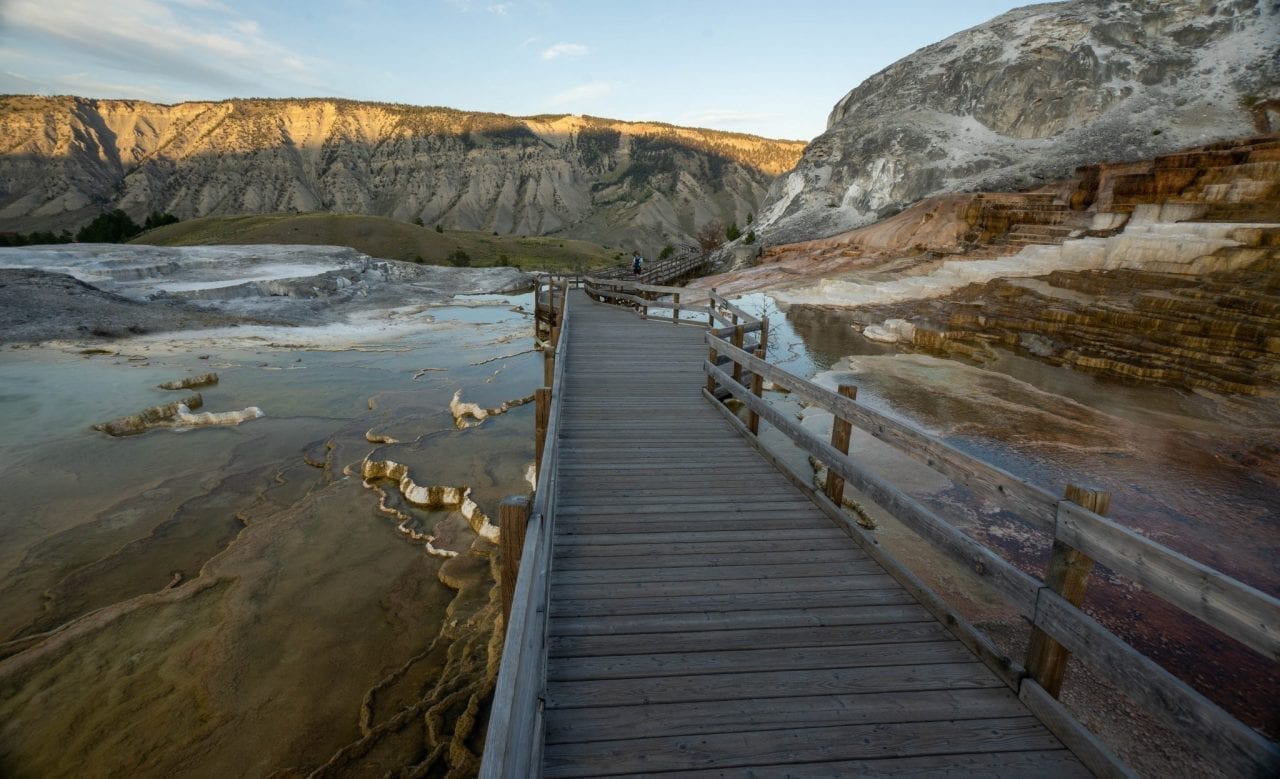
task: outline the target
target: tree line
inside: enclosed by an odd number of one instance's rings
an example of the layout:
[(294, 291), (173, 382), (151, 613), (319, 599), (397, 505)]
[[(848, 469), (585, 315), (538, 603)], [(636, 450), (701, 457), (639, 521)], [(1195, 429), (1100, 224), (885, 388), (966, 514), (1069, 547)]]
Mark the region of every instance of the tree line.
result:
[(35, 231), (27, 234), (17, 233), (0, 233), (0, 246), (19, 246), (43, 244), (64, 244), (73, 242), (92, 243), (123, 243), (145, 231), (180, 221), (176, 216), (166, 212), (154, 211), (145, 218), (143, 225), (138, 225), (127, 213), (119, 208), (101, 214), (78, 231), (74, 237), (66, 230), (56, 234), (51, 231)]

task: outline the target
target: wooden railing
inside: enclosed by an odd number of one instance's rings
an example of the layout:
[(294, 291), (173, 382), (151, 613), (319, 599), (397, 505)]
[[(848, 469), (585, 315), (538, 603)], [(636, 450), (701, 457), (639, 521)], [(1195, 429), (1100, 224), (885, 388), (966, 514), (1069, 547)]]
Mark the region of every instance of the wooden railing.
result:
[[(708, 398), (715, 400), (717, 388), (725, 390), (749, 409), (748, 423), (726, 410), (726, 417), (753, 439), (762, 418), (829, 469), (825, 493), (809, 492), (827, 513), (842, 522), (864, 547), (892, 571), (902, 566), (881, 550), (876, 540), (841, 509), (844, 483), (853, 486), (928, 542), (973, 572), (1034, 626), (1025, 666), (1012, 661), (931, 593), (924, 593), (924, 602), (1017, 691), (1020, 697), (1096, 771), (1109, 774), (1118, 770), (1103, 746), (1086, 735), (1074, 737), (1063, 725), (1064, 712), (1056, 702), (1068, 658), (1072, 654), (1162, 720), (1185, 741), (1233, 776), (1274, 776), (1280, 774), (1280, 748), (1142, 654), (1080, 609), (1093, 561), (1139, 584), (1143, 589), (1238, 640), (1274, 663), (1280, 659), (1280, 600), (1180, 554), (1106, 518), (1108, 494), (1070, 484), (1061, 498), (856, 402), (856, 388), (842, 385), (837, 393), (787, 372), (728, 341), (717, 331), (705, 335), (711, 357), (704, 365), (708, 378)], [(854, 425), (1049, 534), (1053, 541), (1044, 581), (1024, 572), (885, 479), (866, 470), (848, 456), (849, 432)], [(789, 391), (795, 397), (834, 414), (833, 440), (824, 441), (761, 398), (763, 379)], [(755, 441), (760, 450), (786, 472), (789, 468)], [(910, 589), (924, 588), (909, 571), (902, 571), (913, 583)], [(720, 363), (727, 357), (734, 369), (726, 372)]]
[[(583, 290), (596, 301), (635, 307), (643, 319), (668, 319), (677, 324), (692, 324), (707, 327), (721, 337), (732, 338), (740, 347), (745, 334), (760, 333), (763, 340), (768, 329), (767, 318), (760, 320), (748, 314), (712, 289), (696, 289), (640, 283), (626, 279), (603, 278), (598, 276), (588, 276), (583, 279)], [(685, 313), (707, 318), (705, 322), (686, 318)], [(653, 314), (654, 310), (671, 312), (663, 315)]]
[(687, 279), (705, 270), (711, 263), (711, 256), (702, 254), (693, 247), (685, 247), (681, 256), (646, 263), (640, 274), (635, 274), (630, 263), (612, 268), (601, 270), (591, 274), (598, 279), (614, 279), (641, 284), (670, 284), (681, 279)]
[[(768, 321), (748, 314), (712, 290), (693, 290), (595, 276), (550, 283), (549, 310), (540, 321), (550, 322), (545, 416), (540, 410), (538, 429), (552, 445), (541, 454), (537, 487), (531, 509), (525, 497), (504, 500), (501, 516), (504, 561), (519, 561), (481, 776), (519, 776), (540, 763), (543, 734), (540, 694), (544, 682), (547, 585), (556, 461), (554, 442), (560, 421), (557, 388), (566, 368), (555, 351), (570, 326), (563, 304), (568, 288), (579, 284), (596, 300), (634, 307), (640, 316), (707, 328), (706, 395), (759, 450), (798, 485), (1009, 685), (1039, 718), (1098, 775), (1127, 775), (1104, 744), (1081, 727), (1056, 700), (1071, 653), (1162, 720), (1186, 742), (1213, 759), (1227, 775), (1272, 776), (1280, 774), (1280, 748), (1123, 641), (1079, 608), (1094, 560), (1208, 624), (1232, 636), (1274, 663), (1280, 660), (1280, 601), (1106, 519), (1107, 494), (1070, 484), (1062, 498), (856, 402), (856, 388), (842, 385), (836, 393), (767, 362)], [(1021, 570), (888, 481), (867, 471), (848, 456), (850, 432), (854, 425), (1015, 514), (1054, 539), (1044, 580)], [(1034, 631), (1025, 665), (1012, 660), (888, 552), (842, 509), (844, 484), (852, 485), (942, 552), (967, 567), (1031, 623)], [(822, 440), (761, 397), (765, 379), (835, 416), (831, 441)], [(758, 441), (760, 420), (764, 420), (829, 469), (823, 493)], [(722, 406), (721, 397), (736, 397), (749, 411), (746, 423)], [(508, 532), (521, 526), (527, 515), (528, 532)], [(508, 549), (508, 535), (524, 544)], [(744, 343), (750, 333), (759, 333), (755, 344)]]
[(530, 766), (540, 765), (544, 730), (542, 697), (545, 678), (547, 612), (558, 451), (556, 443), (561, 422), (561, 392), (566, 362), (556, 356), (572, 325), (567, 306), (568, 291), (581, 283), (576, 277), (538, 277), (535, 289), (535, 333), (544, 353), (544, 386), (535, 391), (535, 456), (536, 484), (533, 496), (509, 496), (500, 505), (500, 574), (505, 632), (502, 661), (495, 687), (480, 775), (484, 777), (524, 777), (530, 774)]

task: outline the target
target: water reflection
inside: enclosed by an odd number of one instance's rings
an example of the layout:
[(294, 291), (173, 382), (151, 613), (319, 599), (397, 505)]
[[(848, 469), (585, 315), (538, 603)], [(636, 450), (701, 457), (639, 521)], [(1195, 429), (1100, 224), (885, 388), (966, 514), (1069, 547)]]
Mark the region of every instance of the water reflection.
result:
[[(856, 384), (860, 402), (936, 435), (961, 449), (1060, 495), (1069, 482), (1110, 490), (1113, 518), (1151, 538), (1268, 593), (1280, 595), (1280, 408), (1272, 398), (1233, 398), (1161, 387), (1127, 385), (1048, 365), (1021, 355), (997, 350), (997, 360), (980, 366), (907, 352), (864, 339), (848, 313), (796, 305), (783, 313), (766, 295), (756, 294), (738, 302), (746, 311), (771, 317), (771, 358), (792, 372), (834, 387), (838, 383)], [(1257, 655), (1141, 592), (1139, 588), (1100, 569), (1093, 579), (1085, 606), (1141, 649), (1232, 708), (1254, 724), (1275, 727), (1273, 705), (1280, 687), (1276, 669)], [(927, 486), (914, 492), (966, 531), (1030, 572), (1041, 572), (1051, 540), (1007, 512), (997, 510), (959, 488)], [(852, 444), (866, 466), (900, 482), (912, 470), (867, 435)]]
[[(495, 517), (500, 497), (525, 490), (525, 471), (532, 458), (532, 406), (519, 407), (467, 430), (456, 430), (448, 404), (455, 390), (487, 407), (530, 394), (542, 377), (541, 357), (531, 350), (528, 295), (466, 300), (413, 314), (416, 325), (385, 332), (376, 327), (257, 329), (130, 339), (99, 355), (52, 349), (5, 349), (0, 364), (0, 477), (6, 485), (0, 536), (0, 775), (71, 775), (88, 765), (103, 773), (264, 775), (279, 771), (309, 772), (327, 763), (336, 770), (366, 774), (465, 755), (466, 731), (451, 748), (452, 724), (484, 698), (493, 673), (492, 546), (453, 513), (407, 507), (414, 527), (439, 527), (437, 543), (459, 554), (450, 560), (435, 557), (378, 510), (378, 496), (359, 478), (361, 460), (372, 454), (407, 465), (417, 484), (466, 487), (483, 512)], [(151, 432), (122, 440), (95, 433), (88, 426), (178, 397), (154, 386), (164, 381), (212, 370), (221, 381), (202, 390), (208, 411), (260, 406), (267, 416), (230, 428)], [(400, 443), (369, 443), (370, 430)]]

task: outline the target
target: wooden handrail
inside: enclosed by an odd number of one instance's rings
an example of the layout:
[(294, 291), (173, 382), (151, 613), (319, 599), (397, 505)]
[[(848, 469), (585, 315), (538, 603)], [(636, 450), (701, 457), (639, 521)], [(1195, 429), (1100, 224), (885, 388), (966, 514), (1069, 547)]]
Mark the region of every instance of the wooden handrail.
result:
[[(772, 365), (723, 339), (734, 328), (723, 328), (706, 333), (708, 352), (758, 375), (849, 422), (1022, 517), (1025, 521), (1118, 573), (1137, 581), (1148, 591), (1240, 641), (1272, 661), (1280, 659), (1280, 600), (1190, 559), (1077, 504), (1067, 501), (854, 401)], [(1021, 571), (883, 479), (858, 466), (853, 460), (753, 393), (749, 387), (709, 360), (704, 363), (709, 388), (719, 384), (748, 408), (909, 527), (974, 572), (1036, 626), (1163, 719), (1188, 740), (1215, 756), (1228, 774), (1272, 776), (1280, 769), (1280, 748), (1137, 651), (1037, 579)], [(1033, 679), (1023, 679), (1022, 686), (1036, 685)]]
[[(545, 442), (527, 527), (503, 648), (503, 657), (495, 687), (480, 775), (489, 779), (528, 777), (531, 766), (541, 765), (545, 726), (542, 700), (545, 683), (546, 641), (551, 551), (555, 512), (556, 484), (559, 466), (558, 441), (562, 415), (562, 388), (568, 359), (561, 347), (573, 325), (563, 295), (558, 310), (557, 338), (551, 345), (561, 357), (555, 360)], [(554, 292), (549, 297), (550, 305), (556, 306)]]
[(706, 341), (721, 354), (739, 362), (752, 373), (759, 373), (775, 385), (786, 388), (798, 398), (827, 409), (961, 485), (999, 502), (1036, 528), (1050, 532), (1054, 530), (1060, 498), (1049, 491), (1021, 480), (1006, 471), (977, 459), (929, 435), (760, 359), (720, 339), (713, 344), (709, 333)]
[[(726, 327), (712, 331), (720, 334), (731, 334), (741, 325), (744, 333), (763, 332), (767, 326), (765, 321), (757, 318), (734, 306), (713, 290), (705, 290), (646, 284), (622, 278), (604, 278), (596, 276), (586, 276), (583, 281), (585, 291), (594, 299), (614, 303), (627, 303), (642, 310), (642, 316), (648, 317), (650, 309), (670, 310), (669, 317), (674, 323), (707, 327), (719, 322)], [(681, 312), (708, 316), (708, 323), (680, 319)], [(645, 297), (644, 293), (669, 296), (665, 298)], [(721, 311), (729, 311), (733, 318), (725, 315)], [(706, 300), (708, 305), (697, 305)]]

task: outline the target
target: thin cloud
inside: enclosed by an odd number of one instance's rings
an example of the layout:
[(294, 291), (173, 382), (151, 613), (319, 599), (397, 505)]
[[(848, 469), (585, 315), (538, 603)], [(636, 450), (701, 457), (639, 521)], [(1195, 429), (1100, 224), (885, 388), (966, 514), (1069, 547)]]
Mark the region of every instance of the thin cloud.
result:
[(549, 103), (553, 106), (561, 106), (591, 102), (607, 96), (612, 93), (613, 87), (612, 83), (595, 81), (584, 84), (566, 90), (549, 97)]
[(562, 42), (553, 45), (544, 50), (541, 54), (541, 58), (545, 61), (549, 61), (564, 57), (578, 57), (586, 55), (590, 50), (586, 45), (575, 43), (568, 43)]
[(486, 10), (496, 15), (502, 16), (506, 16), (513, 6), (509, 3), (498, 3), (488, 6)]
[[(97, 60), (114, 71), (151, 79), (159, 78), (195, 86), (242, 92), (258, 91), (273, 78), (306, 76), (303, 58), (264, 36), (257, 22), (224, 8), (220, 3), (186, 0), (174, 6), (152, 0), (117, 0), (103, 5), (95, 0), (13, 0), (4, 7), (5, 26), (51, 40), (83, 56)], [(218, 24), (182, 18), (183, 8), (224, 15)]]
[(125, 99), (155, 100), (157, 90), (150, 86), (101, 80), (85, 73), (73, 73), (36, 80), (17, 72), (5, 71), (0, 73), (0, 91), (19, 93), (58, 95), (73, 95), (106, 94)]
[(753, 112), (734, 109), (708, 109), (680, 116), (680, 123), (691, 126), (719, 128), (730, 127), (755, 126), (773, 121), (779, 118), (778, 114), (766, 112)]

